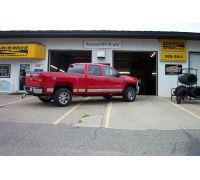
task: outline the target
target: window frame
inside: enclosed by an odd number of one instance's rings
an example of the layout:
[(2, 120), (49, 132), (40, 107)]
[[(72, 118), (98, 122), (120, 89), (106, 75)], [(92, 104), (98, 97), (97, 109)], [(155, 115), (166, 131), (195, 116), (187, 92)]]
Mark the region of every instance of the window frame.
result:
[(68, 71), (70, 67), (70, 65), (66, 72), (67, 73), (81, 74), (82, 76), (84, 74), (84, 70), (85, 68), (84, 64), (71, 64), (74, 66), (82, 66), (83, 70), (82, 68), (82, 73), (78, 72), (68, 72)]
[(0, 69), (2, 65), (3, 66), (8, 66), (9, 67), (8, 72), (8, 76), (0, 76), (0, 78), (10, 78), (11, 74), (11, 64), (0, 64)]
[[(100, 65), (90, 64), (88, 66), (88, 75), (91, 76), (102, 77), (103, 76), (102, 69)], [(100, 70), (101, 75), (100, 73), (100, 75), (90, 74), (89, 70), (90, 66), (93, 66), (94, 68), (94, 66), (99, 68)]]
[[(104, 67), (104, 76), (107, 77), (117, 77), (118, 72), (114, 69), (111, 67), (108, 66)], [(116, 76), (110, 76), (112, 75), (107, 76), (105, 72), (106, 72), (106, 68), (109, 68), (113, 70), (116, 74)]]

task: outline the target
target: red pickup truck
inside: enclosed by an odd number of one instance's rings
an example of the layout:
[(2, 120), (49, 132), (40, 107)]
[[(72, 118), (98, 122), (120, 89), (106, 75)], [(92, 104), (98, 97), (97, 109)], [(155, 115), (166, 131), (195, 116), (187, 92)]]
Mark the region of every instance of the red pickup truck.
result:
[(137, 78), (129, 76), (120, 75), (116, 70), (109, 66), (100, 64), (84, 63), (76, 63), (70, 65), (66, 73), (60, 72), (53, 72), (27, 73), (25, 81), (25, 89), (26, 93), (31, 95), (38, 96), (39, 99), (44, 102), (49, 102), (52, 100), (59, 106), (65, 106), (69, 105), (72, 99), (72, 95), (87, 96), (102, 96), (106, 99), (109, 99), (113, 96), (122, 96), (125, 102), (131, 102), (135, 100), (136, 95), (139, 91), (138, 82)]

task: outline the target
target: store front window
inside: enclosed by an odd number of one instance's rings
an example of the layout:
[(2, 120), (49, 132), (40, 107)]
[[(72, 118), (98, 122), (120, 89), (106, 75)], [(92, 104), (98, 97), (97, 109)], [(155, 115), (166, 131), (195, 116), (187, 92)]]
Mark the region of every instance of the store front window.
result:
[(10, 69), (11, 65), (5, 64), (0, 64), (0, 78), (10, 78)]

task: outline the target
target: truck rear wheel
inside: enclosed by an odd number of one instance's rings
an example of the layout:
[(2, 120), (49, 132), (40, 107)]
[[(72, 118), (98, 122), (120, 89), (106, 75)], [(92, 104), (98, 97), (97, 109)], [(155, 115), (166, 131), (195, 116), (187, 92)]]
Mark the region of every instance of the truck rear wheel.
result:
[(47, 103), (51, 102), (52, 98), (51, 96), (38, 96), (39, 99), (43, 102)]
[(54, 98), (53, 98), (56, 105), (63, 107), (69, 105), (71, 102), (72, 98), (72, 94), (70, 90), (63, 88), (61, 88), (57, 90), (56, 91), (54, 95)]
[(123, 100), (126, 102), (130, 102), (134, 101), (136, 97), (136, 93), (134, 88), (132, 87), (127, 87), (125, 90), (125, 91), (123, 95)]

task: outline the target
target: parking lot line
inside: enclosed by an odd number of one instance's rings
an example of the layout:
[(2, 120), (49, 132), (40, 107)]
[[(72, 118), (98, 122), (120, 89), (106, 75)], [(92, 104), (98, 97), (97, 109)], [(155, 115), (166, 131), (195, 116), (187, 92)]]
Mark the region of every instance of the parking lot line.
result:
[(112, 101), (110, 101), (107, 105), (104, 116), (102, 124), (102, 127), (107, 128), (108, 128), (110, 119), (111, 112), (112, 106)]
[(159, 97), (160, 99), (169, 103), (180, 109), (185, 112), (199, 119), (200, 119), (200, 116), (199, 116), (196, 114), (182, 107), (181, 107), (178, 105), (163, 98)]
[[(73, 107), (68, 111), (56, 120), (53, 124), (58, 124), (66, 117), (70, 114), (77, 108), (82, 104), (82, 102), (78, 104)], [(90, 97), (87, 97), (87, 98), (83, 100), (83, 102), (88, 100)]]
[(15, 101), (9, 103), (1, 104), (0, 107), (2, 107), (13, 104), (27, 100), (34, 98), (36, 97), (29, 97), (31, 98), (26, 98), (21, 100)]

